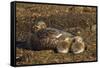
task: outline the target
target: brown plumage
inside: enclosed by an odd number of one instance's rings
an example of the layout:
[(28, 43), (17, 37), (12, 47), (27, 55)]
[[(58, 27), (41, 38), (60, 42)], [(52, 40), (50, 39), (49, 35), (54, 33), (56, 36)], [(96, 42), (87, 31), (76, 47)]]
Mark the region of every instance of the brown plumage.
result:
[(78, 36), (75, 36), (74, 39), (75, 40), (72, 44), (71, 47), (71, 51), (75, 54), (77, 54), (83, 52), (85, 49), (85, 45), (83, 41), (82, 37)]
[[(63, 53), (68, 53), (70, 48), (70, 46), (73, 52), (74, 54), (74, 51), (77, 51), (72, 49), (76, 46), (73, 45), (75, 45), (79, 44), (76, 38), (77, 37), (73, 37), (75, 36), (70, 33), (66, 32), (53, 28), (47, 27), (47, 26), (43, 21), (39, 21), (37, 24), (36, 22), (32, 28), (34, 33), (32, 34), (35, 35), (31, 38), (32, 48), (37, 50), (46, 49), (55, 49), (58, 51), (56, 52)], [(76, 40), (76, 42), (73, 42), (73, 40)], [(73, 46), (71, 47), (72, 44)], [(79, 47), (78, 49), (80, 49)]]

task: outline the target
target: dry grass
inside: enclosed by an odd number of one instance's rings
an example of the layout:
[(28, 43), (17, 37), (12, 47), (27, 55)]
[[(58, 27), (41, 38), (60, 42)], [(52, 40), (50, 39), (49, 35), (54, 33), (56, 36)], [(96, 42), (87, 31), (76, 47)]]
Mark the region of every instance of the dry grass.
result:
[[(32, 20), (38, 21), (41, 20), (45, 21), (48, 25), (50, 27), (56, 28), (61, 30), (68, 31), (76, 35), (78, 35), (82, 36), (84, 40), (87, 47), (85, 51), (83, 53), (75, 55), (70, 52), (71, 53), (65, 54), (55, 53), (54, 51), (50, 50), (34, 51), (30, 49), (28, 49), (20, 48), (16, 47), (16, 56), (19, 58), (15, 60), (17, 65), (39, 64), (57, 63), (78, 62), (83, 61), (95, 61), (96, 59), (96, 30), (92, 31), (91, 29), (93, 25), (96, 25), (96, 9), (94, 6), (93, 8), (87, 7), (81, 7), (65, 6), (47, 5), (43, 5), (25, 4), (20, 4), (18, 3), (16, 7), (16, 17), (17, 21), (16, 22), (16, 40), (22, 42), (27, 40), (29, 36), (28, 37), (28, 32), (30, 32), (31, 28), (30, 28), (32, 24)], [(78, 34), (78, 32), (79, 30), (80, 34)]]

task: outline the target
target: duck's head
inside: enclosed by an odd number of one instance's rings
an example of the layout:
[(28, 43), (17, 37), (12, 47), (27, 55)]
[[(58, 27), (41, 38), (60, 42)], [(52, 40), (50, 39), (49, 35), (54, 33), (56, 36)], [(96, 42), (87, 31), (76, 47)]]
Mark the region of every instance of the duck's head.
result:
[(36, 23), (35, 22), (32, 28), (35, 32), (39, 32), (37, 31), (42, 30), (46, 28), (47, 26), (45, 22), (44, 21), (40, 21)]

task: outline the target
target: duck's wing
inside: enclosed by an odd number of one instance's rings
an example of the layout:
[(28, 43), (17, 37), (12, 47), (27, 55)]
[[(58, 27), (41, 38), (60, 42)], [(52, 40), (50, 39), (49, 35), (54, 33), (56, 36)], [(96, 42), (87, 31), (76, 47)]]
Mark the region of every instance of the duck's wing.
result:
[(71, 33), (67, 32), (54, 28), (47, 28), (43, 30), (38, 32), (37, 35), (38, 33), (38, 37), (43, 38), (47, 38), (47, 37), (56, 39), (57, 38), (58, 39), (59, 38), (72, 37), (73, 35)]
[(72, 35), (71, 33), (60, 30), (53, 28), (47, 28), (46, 31), (47, 32), (53, 37), (55, 38), (66, 37), (73, 37), (73, 33)]
[(71, 33), (62, 31), (62, 34), (67, 37), (72, 37), (75, 36)]
[(46, 28), (46, 31), (52, 34), (58, 35), (60, 32), (61, 31), (55, 28)]
[(51, 36), (53, 38), (58, 38), (62, 35), (61, 30), (60, 30), (53, 28), (47, 28), (46, 31), (50, 37)]

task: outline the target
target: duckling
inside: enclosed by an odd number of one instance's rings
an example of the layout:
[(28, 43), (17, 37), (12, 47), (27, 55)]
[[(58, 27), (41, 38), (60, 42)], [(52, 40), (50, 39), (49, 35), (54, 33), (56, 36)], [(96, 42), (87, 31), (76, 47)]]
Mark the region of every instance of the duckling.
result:
[(60, 53), (68, 53), (69, 51), (72, 40), (72, 38), (68, 37), (65, 38), (65, 39), (60, 42), (62, 43), (58, 42), (57, 51)]
[(74, 39), (74, 41), (73, 43), (72, 41), (71, 50), (74, 54), (78, 54), (84, 52), (85, 48), (85, 44), (82, 38), (83, 37), (77, 36), (76, 36), (72, 39)]

